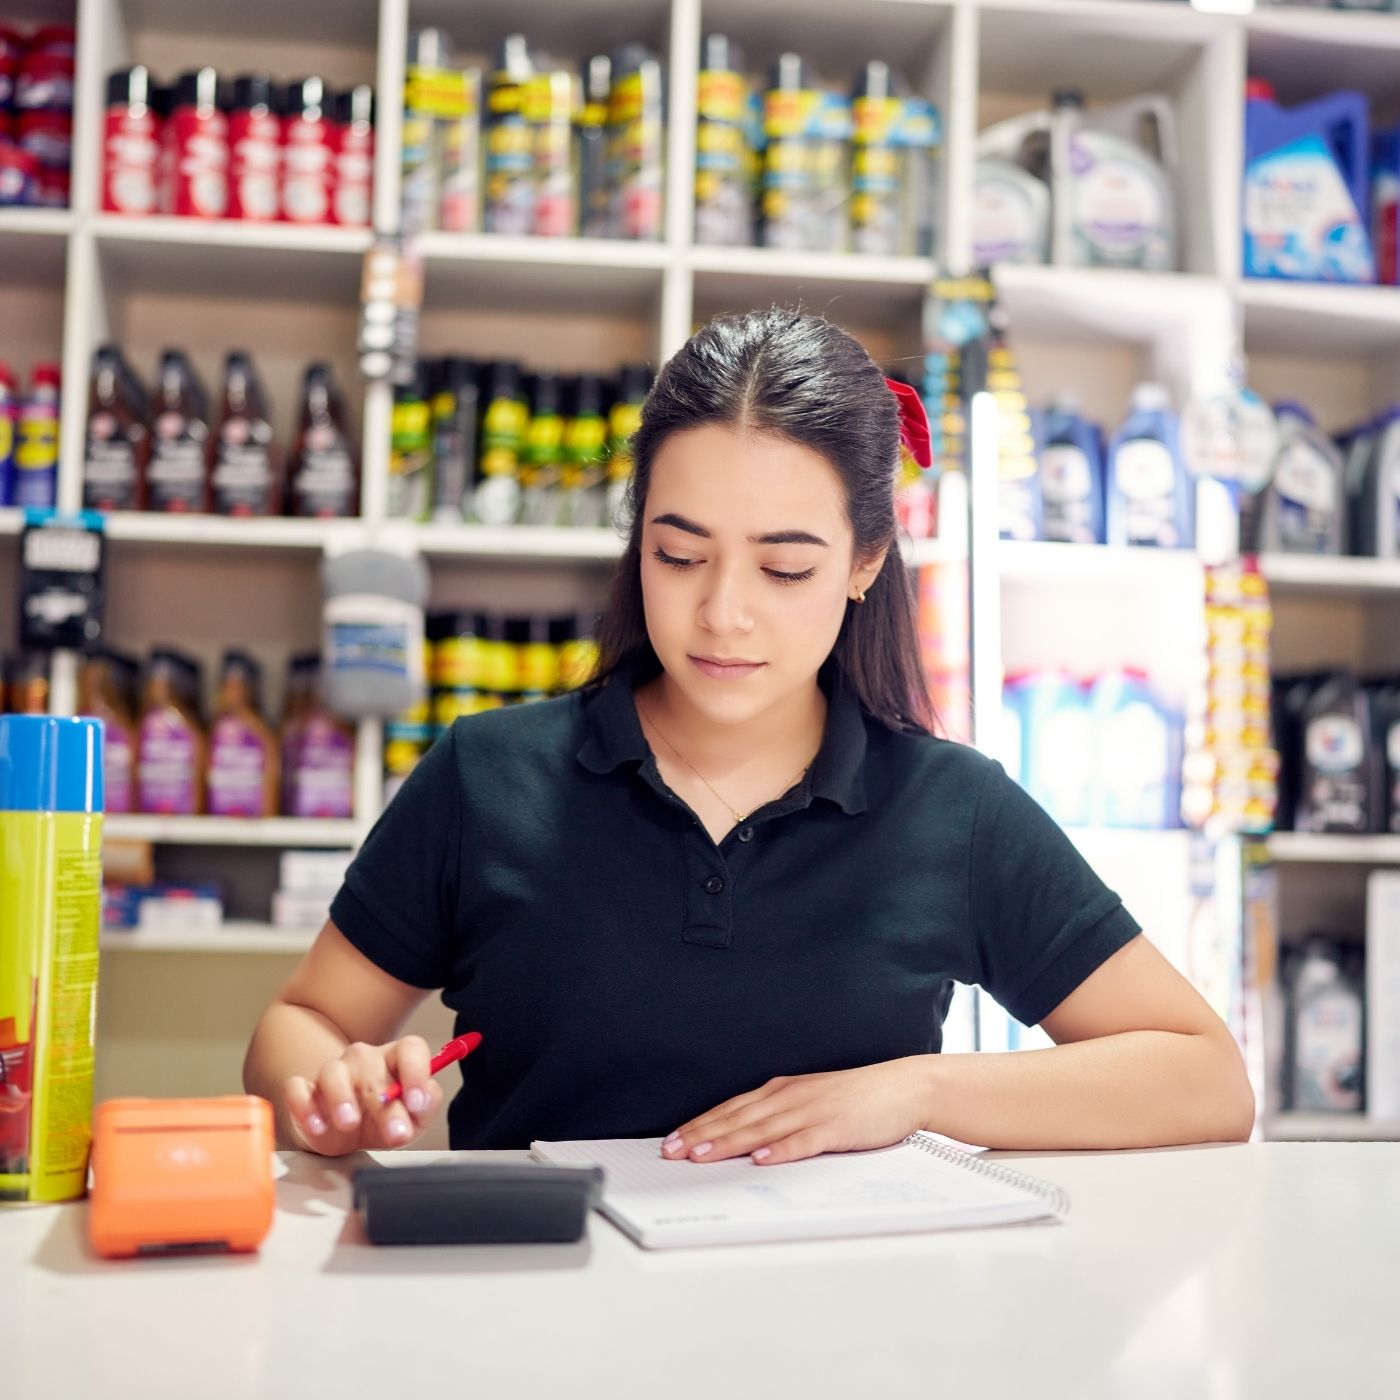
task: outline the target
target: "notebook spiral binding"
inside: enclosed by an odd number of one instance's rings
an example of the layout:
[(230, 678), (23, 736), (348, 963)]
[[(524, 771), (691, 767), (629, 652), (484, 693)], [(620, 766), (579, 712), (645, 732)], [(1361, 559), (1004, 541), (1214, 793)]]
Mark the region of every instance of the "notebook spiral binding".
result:
[(1005, 1164), (983, 1160), (949, 1144), (942, 1143), (924, 1134), (914, 1133), (904, 1140), (906, 1144), (971, 1171), (1036, 1195), (1047, 1202), (1057, 1218), (1063, 1220), (1070, 1214), (1070, 1196), (1063, 1188), (1027, 1175)]

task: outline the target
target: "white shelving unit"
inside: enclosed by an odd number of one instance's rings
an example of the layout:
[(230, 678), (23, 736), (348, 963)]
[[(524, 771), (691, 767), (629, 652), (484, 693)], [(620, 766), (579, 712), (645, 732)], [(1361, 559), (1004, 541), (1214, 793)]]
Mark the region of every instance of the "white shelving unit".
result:
[(104, 821), (104, 837), (110, 841), (130, 841), (174, 845), (290, 848), (353, 848), (363, 838), (364, 828), (353, 821), (282, 818), (261, 820), (203, 816), (180, 817), (139, 815), (112, 815)]
[(316, 930), (285, 929), (250, 921), (226, 921), (218, 930), (206, 933), (183, 933), (132, 931), (104, 931), (99, 942), (102, 953), (126, 953), (234, 954), (253, 953), (283, 955), (304, 953), (314, 940)]
[[(114, 644), (138, 650), (169, 640), (213, 660), (225, 644), (242, 644), (278, 673), (288, 653), (315, 645), (319, 555), (328, 542), (384, 525), (391, 395), (384, 385), (358, 390), (353, 352), (364, 232), (116, 219), (96, 211), (105, 75), (136, 60), (166, 78), (195, 65), (377, 84), (376, 223), (393, 228), (398, 204), (399, 94), (409, 29), (438, 23), (478, 57), (513, 30), (573, 59), (639, 37), (669, 62), (666, 236), (657, 245), (436, 234), (426, 238), (422, 353), (515, 357), (567, 371), (669, 356), (710, 314), (782, 300), (825, 312), (856, 332), (882, 362), (921, 355), (920, 306), (934, 261), (786, 255), (763, 249), (696, 248), (691, 241), (695, 82), (701, 32), (730, 33), (756, 68), (797, 47), (825, 77), (840, 78), (868, 57), (890, 60), (944, 115), (937, 264), (959, 272), (970, 264), (972, 174), (979, 129), (1045, 102), (1054, 87), (1082, 86), (1092, 106), (1152, 88), (1171, 97), (1182, 144), (1183, 271), (1161, 276), (1048, 267), (1000, 269), (997, 278), (1030, 397), (1074, 387), (1087, 413), (1114, 422), (1137, 379), (1159, 376), (1179, 397), (1222, 383), (1233, 327), (1241, 326), (1255, 384), (1268, 395), (1310, 398), (1332, 428), (1370, 414), (1400, 393), (1400, 291), (1245, 282), (1240, 275), (1239, 181), (1245, 75), (1272, 77), (1286, 101), (1344, 85), (1370, 92), (1383, 119), (1400, 117), (1400, 17), (1280, 10), (1242, 18), (1143, 0), (808, 0), (592, 0), (563, 7), (545, 0), (304, 0), (245, 0), (235, 9), (201, 0), (38, 0), (44, 18), (77, 14), (80, 35), (72, 212), (0, 211), (0, 359), (62, 359), (65, 383), (60, 505), (79, 505), (86, 380), (93, 348), (112, 339), (147, 373), (163, 345), (183, 345), (212, 385), (226, 349), (248, 347), (273, 395), (276, 426), (287, 437), (304, 363), (328, 358), (346, 392), (352, 429), (363, 445), (363, 518), (357, 522), (237, 521), (121, 515), (109, 519), (109, 630)], [(1199, 571), (1194, 559), (988, 542), (986, 498), (972, 525), (982, 712), (994, 706), (997, 670), (1055, 655), (1086, 666), (1140, 659), (1173, 695), (1186, 687)], [(415, 531), (433, 569), (436, 605), (523, 611), (599, 603), (620, 544), (610, 532), (495, 530), (463, 525)], [(1337, 660), (1393, 665), (1400, 583), (1396, 565), (1372, 561), (1268, 559), (1284, 664)], [(104, 946), (168, 951), (160, 962), (116, 959), (103, 998), (118, 1029), (139, 1038), (153, 999), (145, 967), (161, 967), (160, 996), (206, 997), (193, 948), (113, 938)], [(1182, 833), (1160, 834), (1170, 860), (1142, 854), (1153, 842), (1075, 834), (1112, 884), (1140, 890), (1144, 869), (1174, 870)], [(1274, 853), (1295, 875), (1353, 870), (1361, 848), (1278, 837)], [(356, 840), (378, 806), (378, 731), (367, 725), (360, 734), (357, 821), (327, 832), (327, 845)], [(220, 859), (269, 860), (268, 849), (309, 842), (308, 823), (275, 823), (229, 834)], [(213, 849), (215, 826), (119, 820), (108, 831)], [(238, 922), (212, 947), (283, 951), (298, 944)], [(285, 974), (284, 958), (249, 958), (244, 1007)], [(965, 555), (958, 534), (906, 550), (911, 565)], [(16, 513), (0, 511), (0, 568), (19, 528)], [(73, 704), (73, 669), (56, 670), (57, 707)], [(1158, 914), (1168, 906), (1143, 889), (1138, 906)], [(0, 647), (12, 642), (12, 619), (0, 614)]]

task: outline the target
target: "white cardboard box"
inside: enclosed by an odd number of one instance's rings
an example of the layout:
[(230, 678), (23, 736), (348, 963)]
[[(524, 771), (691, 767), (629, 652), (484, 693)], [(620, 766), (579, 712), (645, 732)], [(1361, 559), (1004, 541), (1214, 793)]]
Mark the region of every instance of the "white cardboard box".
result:
[(1366, 938), (1366, 1024), (1367, 1028), (1366, 1083), (1367, 1116), (1372, 1119), (1390, 1121), (1400, 1120), (1400, 871), (1377, 871), (1368, 876)]

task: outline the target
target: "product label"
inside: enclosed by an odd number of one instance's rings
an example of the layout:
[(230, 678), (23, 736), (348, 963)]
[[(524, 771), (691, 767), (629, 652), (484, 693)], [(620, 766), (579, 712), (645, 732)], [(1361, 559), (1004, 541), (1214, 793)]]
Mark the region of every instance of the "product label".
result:
[(84, 469), (84, 503), (86, 508), (104, 510), (130, 510), (136, 508), (138, 481), (136, 449), (116, 416), (104, 410), (99, 410), (89, 419)]
[(1070, 164), (1075, 176), (1073, 184), (1073, 218), (1075, 241), (1084, 264), (1160, 269), (1166, 265), (1169, 240), (1166, 231), (1170, 214), (1155, 170), (1141, 163), (1114, 157), (1096, 159), (1079, 139), (1071, 138)]
[(345, 517), (351, 514), (356, 484), (355, 464), (344, 441), (332, 427), (317, 424), (306, 431), (302, 459), (292, 484), (296, 515), (329, 518)]
[(977, 267), (988, 267), (1001, 263), (1021, 263), (1043, 261), (1045, 256), (1045, 230), (1037, 216), (1037, 211), (1024, 191), (1012, 182), (984, 176), (978, 178), (974, 196), (973, 219), (974, 260)]
[(1043, 533), (1047, 540), (1076, 543), (1095, 543), (1093, 491), (1093, 472), (1088, 459), (1082, 450), (1071, 444), (1051, 444), (1041, 453), (1041, 479), (1043, 503)]
[(1306, 766), (1297, 822), (1298, 829), (1316, 832), (1365, 833), (1369, 827), (1369, 805), (1366, 780), (1362, 766), (1366, 749), (1365, 738), (1357, 721), (1348, 715), (1324, 715), (1308, 723), (1305, 739)]
[(234, 516), (261, 516), (271, 514), (273, 507), (274, 475), (271, 448), (271, 433), (266, 424), (234, 418), (225, 422), (220, 431), (216, 457), (211, 475), (212, 509), (216, 513)]
[(166, 815), (194, 815), (198, 813), (198, 786), (197, 782), (198, 748), (195, 737), (188, 724), (177, 711), (152, 711), (142, 722), (139, 741), (138, 772), (140, 808), (143, 813)]
[(104, 154), (103, 210), (141, 216), (156, 214), (159, 202), (159, 176), (160, 144), (157, 118), (148, 108), (138, 116), (123, 108), (112, 108), (106, 113)]
[(205, 444), (208, 429), (204, 423), (175, 412), (163, 412), (158, 415), (154, 424), (152, 452), (147, 471), (149, 505), (152, 510), (181, 513), (203, 511), (205, 503)]
[(282, 194), (283, 215), (289, 222), (307, 224), (325, 223), (329, 220), (333, 159), (328, 122), (308, 121), (298, 117), (287, 120), (285, 131), (283, 156), (284, 166)]
[(333, 215), (335, 223), (349, 227), (363, 227), (369, 225), (371, 214), (373, 161), (373, 134), (368, 128), (362, 133), (351, 129), (343, 133), (335, 160)]
[(1316, 989), (1305, 998), (1295, 1021), (1294, 1107), (1300, 1111), (1361, 1111), (1361, 1096), (1362, 1012), (1360, 999), (1344, 987)]
[(15, 478), (13, 504), (21, 507), (50, 508), (55, 503), (58, 450), (58, 418), (51, 406), (41, 404), (25, 409), (19, 422), (19, 435), (14, 457)]
[(325, 716), (312, 716), (306, 723), (288, 782), (289, 815), (305, 818), (348, 819), (353, 815), (353, 743), (347, 735)]
[(208, 809), (211, 815), (252, 818), (273, 815), (267, 808), (265, 797), (269, 754), (256, 734), (233, 715), (226, 715), (215, 722), (211, 732), (208, 783)]
[(1364, 283), (1374, 280), (1374, 262), (1365, 224), (1329, 148), (1320, 136), (1310, 136), (1261, 158), (1246, 170), (1244, 197), (1244, 275)]
[(1307, 442), (1294, 440), (1279, 454), (1272, 484), (1278, 511), (1279, 544), (1282, 549), (1304, 552), (1322, 552), (1327, 549), (1339, 505), (1336, 478), (1331, 465)]
[(179, 109), (171, 116), (169, 127), (173, 154), (172, 169), (174, 188), (172, 212), (180, 216), (212, 218), (224, 218), (228, 204), (228, 132), (226, 118), (219, 112), (201, 113), (194, 109)]
[(103, 747), (104, 809), (107, 814), (123, 814), (136, 812), (135, 777), (135, 755), (132, 745), (123, 731), (109, 723), (104, 729)]
[(229, 123), (230, 163), (229, 217), (262, 222), (277, 220), (279, 212), (279, 186), (281, 170), (281, 125), (277, 117), (269, 113), (239, 112), (232, 116)]
[(1163, 443), (1150, 439), (1139, 439), (1122, 444), (1116, 455), (1114, 468), (1117, 487), (1124, 498), (1126, 543), (1172, 548), (1181, 545), (1181, 534), (1176, 520), (1174, 495), (1175, 467), (1171, 454)]

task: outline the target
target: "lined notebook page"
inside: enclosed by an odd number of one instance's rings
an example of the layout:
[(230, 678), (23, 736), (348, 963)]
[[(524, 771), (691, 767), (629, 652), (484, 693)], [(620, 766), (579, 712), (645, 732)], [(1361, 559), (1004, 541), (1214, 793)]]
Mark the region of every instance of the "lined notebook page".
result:
[(617, 1225), (645, 1246), (734, 1243), (942, 1229), (1017, 1222), (1064, 1214), (1068, 1201), (1054, 1188), (924, 1139), (870, 1152), (829, 1155), (763, 1168), (745, 1157), (712, 1164), (662, 1159), (659, 1138), (533, 1143), (531, 1151), (538, 1161), (569, 1165), (595, 1164), (604, 1167), (603, 1210)]

